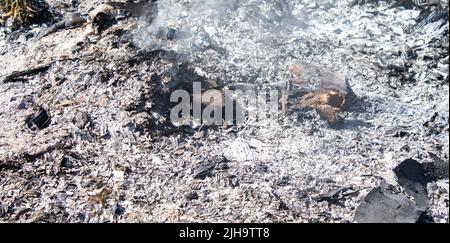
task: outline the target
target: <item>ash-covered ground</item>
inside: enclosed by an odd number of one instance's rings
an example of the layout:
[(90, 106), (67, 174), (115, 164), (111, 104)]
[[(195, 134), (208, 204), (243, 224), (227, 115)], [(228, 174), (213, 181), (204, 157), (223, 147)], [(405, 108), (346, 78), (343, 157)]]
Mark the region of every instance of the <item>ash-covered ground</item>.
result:
[[(353, 222), (358, 207), (373, 188), (390, 184), (404, 194), (393, 169), (406, 159), (413, 159), (424, 165), (432, 164), (442, 169), (442, 174), (425, 185), (428, 198), (425, 221), (449, 222), (449, 189), (448, 168), (449, 152), (448, 27), (448, 1), (435, 1), (436, 5), (420, 5), (411, 1), (257, 0), (235, 1), (159, 0), (157, 14), (155, 4), (146, 4), (147, 10), (134, 17), (115, 12), (115, 20), (100, 33), (92, 33), (89, 24), (59, 30), (36, 39), (45, 28), (75, 12), (87, 17), (102, 1), (48, 1), (55, 18), (47, 23), (18, 29), (0, 27), (0, 125), (0, 222)], [(289, 81), (292, 77), (289, 66), (301, 62), (307, 62), (344, 76), (355, 96), (341, 113), (337, 123), (331, 125), (314, 111), (280, 114), (280, 119), (243, 126), (194, 127), (175, 127), (168, 120), (167, 88), (176, 83), (189, 84), (197, 79), (211, 79), (224, 86), (234, 83), (266, 85)], [(42, 107), (52, 119), (39, 129), (30, 125), (30, 118)], [(18, 78), (11, 74), (25, 70), (34, 71)]]

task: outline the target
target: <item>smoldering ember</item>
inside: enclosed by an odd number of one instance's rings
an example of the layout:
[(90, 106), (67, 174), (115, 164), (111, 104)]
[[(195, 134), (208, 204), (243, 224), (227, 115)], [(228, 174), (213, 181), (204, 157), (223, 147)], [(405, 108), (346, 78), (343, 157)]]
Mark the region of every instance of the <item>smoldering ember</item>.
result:
[(422, 222), (449, 223), (449, 35), (448, 0), (393, 0), (377, 1), (355, 0), (158, 0), (124, 1), (88, 0), (81, 1), (37, 0), (0, 0), (0, 222), (183, 222), (268, 223), (291, 222), (311, 223)]

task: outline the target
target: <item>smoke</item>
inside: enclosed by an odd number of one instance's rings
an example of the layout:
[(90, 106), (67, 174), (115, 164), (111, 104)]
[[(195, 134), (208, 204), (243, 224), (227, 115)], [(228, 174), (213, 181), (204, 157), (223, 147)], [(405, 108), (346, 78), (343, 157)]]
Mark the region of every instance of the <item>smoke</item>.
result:
[(441, 32), (433, 28), (418, 28), (428, 32), (419, 36), (413, 31), (404, 31), (415, 27), (414, 20), (420, 13), (419, 9), (402, 12), (402, 15), (395, 15), (404, 7), (398, 7), (390, 1), (381, 1), (376, 4), (355, 4), (354, 0), (234, 0), (158, 0), (158, 15), (153, 22), (142, 19), (136, 33), (135, 41), (142, 49), (153, 50), (163, 49), (176, 52), (181, 62), (187, 61), (194, 64), (205, 73), (206, 78), (222, 81), (226, 83), (232, 82), (255, 83), (273, 83), (286, 81), (290, 77), (287, 66), (300, 60), (317, 64), (329, 70), (345, 73), (350, 69), (373, 62), (371, 57), (377, 57), (385, 63), (396, 63), (398, 59), (377, 51), (364, 57), (368, 60), (359, 60), (355, 53), (364, 52), (366, 48), (403, 50), (415, 45), (419, 38), (428, 38), (424, 40), (427, 44)]
[[(270, 79), (266, 77), (279, 78), (279, 74), (275, 75), (271, 69), (260, 69), (276, 56), (286, 56), (278, 47), (281, 42), (291, 39), (294, 31), (304, 29), (306, 25), (303, 21), (295, 17), (293, 13), (293, 4), (285, 0), (230, 0), (226, 1), (220, 0), (159, 0), (158, 5), (158, 16), (150, 24), (146, 19), (141, 20), (135, 40), (142, 49), (153, 50), (162, 49), (176, 51), (181, 59), (195, 60), (199, 62), (208, 62), (203, 67), (207, 68), (208, 63), (215, 63), (216, 74), (222, 73), (218, 76), (226, 76), (224, 72), (230, 73), (234, 70), (238, 70), (242, 77), (226, 77), (235, 81), (257, 81), (254, 79)], [(256, 72), (260, 73), (255, 76)]]

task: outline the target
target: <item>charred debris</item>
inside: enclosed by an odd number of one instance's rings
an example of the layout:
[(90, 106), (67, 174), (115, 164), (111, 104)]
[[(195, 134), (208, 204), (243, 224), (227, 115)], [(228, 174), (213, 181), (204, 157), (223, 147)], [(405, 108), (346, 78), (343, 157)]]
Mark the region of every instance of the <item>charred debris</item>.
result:
[[(448, 222), (448, 1), (307, 1), (303, 3), (288, 0), (210, 1), (189, 0), (129, 1), (74, 1), (6, 0), (0, 2), (0, 125), (0, 222), (331, 222)], [(201, 99), (203, 109), (216, 99), (205, 101), (192, 92), (194, 82), (201, 82), (202, 91), (215, 90), (219, 101), (229, 90), (279, 90), (280, 117), (267, 123), (256, 121), (252, 126), (226, 125), (217, 126), (175, 125), (170, 121), (171, 93), (176, 90), (186, 90), (192, 100)], [(222, 102), (219, 111), (226, 112)]]

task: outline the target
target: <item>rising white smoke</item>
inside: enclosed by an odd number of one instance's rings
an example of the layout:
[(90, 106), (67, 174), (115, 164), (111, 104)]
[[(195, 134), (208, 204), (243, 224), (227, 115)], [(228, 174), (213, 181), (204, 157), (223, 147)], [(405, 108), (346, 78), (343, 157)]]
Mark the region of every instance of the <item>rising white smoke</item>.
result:
[[(135, 40), (141, 48), (153, 50), (158, 49), (169, 49), (175, 51), (182, 57), (192, 59), (204, 59), (197, 62), (205, 61), (205, 57), (216, 66), (217, 72), (222, 72), (221, 77), (225, 76), (223, 72), (238, 70), (242, 77), (226, 77), (235, 81), (266, 81), (270, 79), (279, 79), (274, 81), (280, 81), (284, 75), (278, 72), (287, 68), (257, 70), (281, 56), (286, 56), (279, 44), (295, 37), (295, 33), (305, 28), (304, 20), (296, 17), (293, 12), (297, 1), (283, 0), (230, 0), (226, 1), (220, 0), (160, 0), (158, 4), (158, 16), (152, 23), (142, 20)], [(171, 29), (175, 29), (175, 40), (168, 40), (167, 36)], [(208, 68), (207, 62), (203, 67)], [(255, 77), (256, 72), (260, 74)]]

